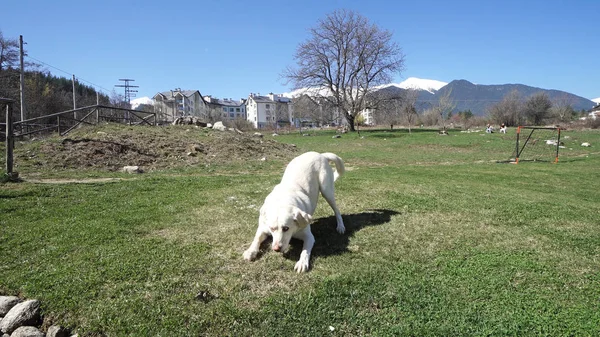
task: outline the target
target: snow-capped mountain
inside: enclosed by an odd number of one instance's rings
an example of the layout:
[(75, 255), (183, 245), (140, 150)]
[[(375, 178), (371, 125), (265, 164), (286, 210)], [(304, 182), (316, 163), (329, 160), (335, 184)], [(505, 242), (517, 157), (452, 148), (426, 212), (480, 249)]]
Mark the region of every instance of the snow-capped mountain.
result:
[(139, 105), (145, 104), (149, 105), (153, 105), (154, 101), (150, 98), (148, 97), (141, 97), (131, 100), (131, 107), (132, 109), (136, 109)]
[(440, 89), (448, 84), (448, 83), (436, 80), (424, 79), (414, 77), (410, 77), (405, 80), (399, 83), (393, 83), (386, 85), (381, 86), (382, 89), (388, 87), (393, 86), (404, 89), (411, 89), (422, 90), (427, 91), (433, 94)]
[[(448, 84), (448, 83), (436, 80), (426, 79), (422, 79), (414, 77), (410, 77), (405, 80), (399, 83), (394, 83), (386, 84), (379, 86), (375, 87), (375, 89), (381, 89), (391, 87), (397, 87), (403, 89), (413, 89), (426, 91), (433, 94), (441, 88)], [(314, 95), (318, 93), (322, 96), (327, 96), (327, 90), (321, 90), (320, 93), (317, 89), (303, 88), (282, 94), (282, 96), (290, 98), (297, 97), (303, 94)]]
[(591, 100), (597, 104), (600, 104), (600, 97), (596, 98)]

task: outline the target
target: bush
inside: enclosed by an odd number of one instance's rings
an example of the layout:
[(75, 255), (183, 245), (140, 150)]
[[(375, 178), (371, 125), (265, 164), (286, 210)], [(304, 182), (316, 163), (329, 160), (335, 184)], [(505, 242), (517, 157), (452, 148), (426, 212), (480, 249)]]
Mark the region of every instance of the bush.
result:
[(596, 129), (600, 128), (600, 118), (592, 119), (588, 118), (586, 121), (588, 122), (586, 123), (590, 129)]
[(224, 125), (228, 127), (235, 128), (242, 131), (250, 131), (254, 130), (254, 126), (251, 122), (244, 119), (238, 118), (239, 119), (229, 120), (223, 121)]

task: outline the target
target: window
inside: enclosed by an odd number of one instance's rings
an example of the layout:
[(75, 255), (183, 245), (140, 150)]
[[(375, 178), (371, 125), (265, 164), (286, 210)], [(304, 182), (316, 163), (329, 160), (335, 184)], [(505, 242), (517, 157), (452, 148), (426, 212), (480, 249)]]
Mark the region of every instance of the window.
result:
[(236, 112), (240, 112), (240, 108), (236, 108)]
[(229, 112), (234, 112), (234, 108), (229, 108)]
[(266, 104), (266, 109), (270, 109), (270, 104)]
[(228, 108), (224, 107), (222, 108), (224, 112), (227, 112), (227, 109)]

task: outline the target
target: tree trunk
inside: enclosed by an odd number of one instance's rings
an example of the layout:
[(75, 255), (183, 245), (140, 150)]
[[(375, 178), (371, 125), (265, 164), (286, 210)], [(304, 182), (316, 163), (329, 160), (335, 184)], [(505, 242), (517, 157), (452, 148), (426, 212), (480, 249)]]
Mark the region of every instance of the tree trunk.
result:
[(349, 126), (349, 131), (356, 131), (355, 126), (355, 118), (353, 115), (349, 114), (345, 114), (346, 121), (348, 122)]

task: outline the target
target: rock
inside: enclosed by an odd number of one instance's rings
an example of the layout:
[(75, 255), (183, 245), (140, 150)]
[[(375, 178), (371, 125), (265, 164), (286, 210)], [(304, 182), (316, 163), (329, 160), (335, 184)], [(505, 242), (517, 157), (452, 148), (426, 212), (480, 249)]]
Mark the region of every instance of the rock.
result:
[(257, 137), (262, 138), (263, 136), (263, 134), (258, 132), (255, 132), (253, 135)]
[(219, 122), (215, 122), (212, 128), (214, 129), (212, 130), (225, 131), (227, 130), (227, 126), (226, 128), (221, 121), (217, 121)]
[(10, 309), (20, 302), (19, 298), (15, 296), (0, 296), (0, 317), (4, 316), (8, 313)]
[(143, 170), (138, 166), (124, 166), (122, 169), (123, 172), (132, 174), (137, 173), (143, 173)]
[(336, 135), (332, 136), (332, 138), (341, 138), (341, 136), (339, 135)]
[(4, 333), (11, 333), (17, 329), (18, 327), (30, 325), (37, 325), (40, 321), (40, 302), (36, 300), (28, 300), (14, 306), (5, 316), (0, 323), (0, 330)]
[(14, 337), (44, 337), (45, 335), (40, 330), (35, 327), (31, 326), (22, 326), (18, 328), (9, 336)]
[(179, 117), (174, 120), (172, 124), (175, 125), (193, 125), (201, 127), (206, 127), (207, 123), (206, 122), (202, 122), (198, 117), (190, 116), (186, 116), (184, 117)]
[(190, 156), (195, 156), (198, 152), (202, 153), (205, 151), (203, 146), (200, 144), (189, 144), (186, 149), (187, 155)]
[(69, 331), (65, 328), (61, 326), (53, 325), (48, 330), (46, 334), (46, 337), (69, 337)]
[(592, 145), (588, 142), (585, 142), (580, 145), (583, 147), (589, 147)]
[(279, 136), (277, 133), (273, 133), (272, 136), (274, 137)]

